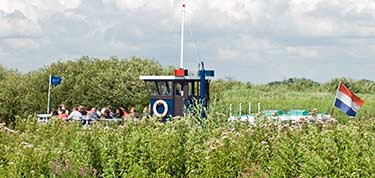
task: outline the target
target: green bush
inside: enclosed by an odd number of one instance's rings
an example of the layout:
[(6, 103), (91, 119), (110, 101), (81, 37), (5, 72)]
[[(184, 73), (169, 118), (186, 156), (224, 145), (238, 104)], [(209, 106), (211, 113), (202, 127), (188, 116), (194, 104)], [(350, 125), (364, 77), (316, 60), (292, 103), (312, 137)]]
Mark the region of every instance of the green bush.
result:
[(148, 105), (148, 96), (143, 81), (139, 80), (139, 75), (158, 75), (170, 73), (170, 68), (164, 68), (154, 60), (143, 59), (134, 57), (129, 59), (119, 59), (115, 57), (108, 59), (100, 59), (84, 57), (75, 61), (61, 61), (35, 71), (26, 74), (22, 74), (13, 71), (9, 71), (0, 66), (0, 121), (5, 121), (8, 123), (14, 120), (16, 115), (25, 117), (37, 113), (46, 113), (49, 74), (60, 75), (63, 79), (62, 84), (51, 88), (51, 107), (55, 108), (60, 104), (65, 104), (68, 108), (81, 105), (91, 107), (104, 107), (110, 105), (114, 107), (118, 107), (122, 106), (128, 108), (134, 106), (140, 110), (143, 107)]
[(375, 154), (372, 149), (375, 145), (375, 120), (371, 119), (364, 121), (353, 120), (344, 125), (336, 122), (309, 124), (303, 123), (294, 126), (286, 125), (278, 125), (271, 122), (260, 121), (257, 126), (253, 126), (240, 123), (227, 123), (222, 121), (227, 119), (224, 115), (218, 113), (209, 115), (203, 124), (197, 124), (192, 117), (180, 118), (164, 124), (152, 119), (145, 119), (140, 122), (129, 121), (122, 127), (112, 123), (110, 128), (99, 122), (87, 128), (83, 128), (79, 123), (63, 123), (58, 120), (53, 120), (47, 124), (37, 124), (34, 118), (17, 119), (16, 133), (7, 132), (2, 128), (0, 132), (0, 176), (5, 177), (371, 177), (375, 168), (372, 163), (375, 159)]
[[(60, 75), (63, 79), (61, 86), (52, 87), (51, 94), (51, 108), (55, 108), (60, 104), (64, 104), (69, 108), (80, 105), (91, 107), (104, 107), (110, 105), (114, 107), (122, 106), (126, 108), (134, 106), (139, 110), (148, 105), (147, 93), (143, 82), (139, 79), (139, 75), (152, 75), (173, 74), (173, 66), (163, 67), (157, 61), (135, 57), (127, 59), (121, 59), (114, 57), (103, 59), (83, 57), (74, 61), (60, 61), (35, 71), (24, 74), (0, 66), (0, 121), (8, 124), (14, 122), (15, 116), (27, 117), (36, 113), (45, 113), (46, 109), (49, 74)], [(355, 80), (339, 78), (320, 84), (311, 80), (294, 78), (282, 81), (277, 81), (262, 85), (255, 85), (248, 82), (237, 81), (231, 78), (215, 80), (211, 82), (211, 101), (220, 112), (228, 113), (229, 105), (237, 106), (243, 102), (244, 107), (243, 111), (247, 110), (248, 103), (252, 102), (252, 109), (256, 108), (258, 102), (262, 103), (262, 109), (279, 109), (283, 110), (296, 109), (308, 109), (317, 108), (322, 112), (330, 112), (338, 82), (342, 81), (354, 92), (365, 97), (365, 105), (358, 117), (371, 117), (375, 116), (373, 111), (369, 109), (373, 104), (371, 94), (375, 92), (375, 83), (368, 80)], [(234, 112), (238, 112), (238, 107), (234, 107)]]

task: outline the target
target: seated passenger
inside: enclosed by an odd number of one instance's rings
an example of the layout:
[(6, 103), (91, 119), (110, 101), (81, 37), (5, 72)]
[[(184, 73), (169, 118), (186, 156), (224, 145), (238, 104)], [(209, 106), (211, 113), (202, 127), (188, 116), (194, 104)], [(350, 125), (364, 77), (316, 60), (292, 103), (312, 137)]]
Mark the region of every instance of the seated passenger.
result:
[(64, 108), (63, 110), (61, 110), (59, 115), (58, 116), (59, 119), (63, 119), (64, 120), (68, 118), (68, 114), (66, 112)]
[(85, 107), (81, 106), (80, 107), (79, 105), (78, 110), (82, 115), (82, 116), (86, 116), (87, 115), (87, 111)]
[(151, 106), (147, 106), (145, 107), (144, 108), (142, 113), (142, 117), (148, 117), (150, 115), (149, 111), (149, 107)]
[(122, 118), (124, 114), (122, 110), (119, 108), (117, 109), (116, 110), (114, 117), (114, 118), (119, 119), (121, 119)]
[(130, 111), (129, 115), (133, 118), (137, 118), (138, 120), (139, 116), (136, 112), (136, 108), (134, 107), (133, 106), (130, 110)]
[(90, 120), (95, 120), (100, 118), (100, 116), (99, 116), (95, 107), (94, 107), (90, 110), (89, 115)]
[(82, 114), (78, 111), (78, 107), (73, 107), (73, 110), (68, 117), (69, 120), (81, 120), (82, 118)]
[(113, 117), (112, 116), (112, 112), (109, 110), (107, 108), (104, 112), (103, 117), (106, 119), (112, 119)]
[(50, 112), (51, 116), (58, 116), (59, 115), (57, 111), (53, 108), (52, 107)]
[(121, 109), (123, 113), (123, 116), (121, 117), (125, 118), (128, 114), (125, 108), (124, 107), (120, 107), (120, 111)]

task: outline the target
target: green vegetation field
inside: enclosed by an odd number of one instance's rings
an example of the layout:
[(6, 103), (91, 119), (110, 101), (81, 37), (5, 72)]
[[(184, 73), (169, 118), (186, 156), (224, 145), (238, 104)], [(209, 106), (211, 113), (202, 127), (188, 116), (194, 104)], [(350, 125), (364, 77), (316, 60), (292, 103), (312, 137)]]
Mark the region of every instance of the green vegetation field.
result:
[(361, 121), (352, 120), (344, 124), (334, 122), (310, 124), (303, 124), (292, 126), (275, 124), (261, 121), (255, 127), (240, 123), (226, 123), (227, 116), (219, 113), (213, 113), (203, 122), (193, 117), (179, 118), (165, 124), (151, 119), (140, 122), (128, 121), (123, 129), (111, 124), (109, 128), (99, 123), (89, 128), (83, 129), (81, 125), (77, 123), (63, 124), (57, 120), (44, 125), (38, 125), (34, 119), (17, 119), (16, 132), (0, 131), (0, 176), (5, 177), (373, 177), (375, 154), (374, 149), (375, 143), (375, 122), (371, 119)]
[[(153, 118), (144, 119), (139, 122), (130, 120), (120, 127), (114, 123), (107, 125), (99, 122), (85, 129), (78, 123), (63, 123), (57, 120), (53, 120), (47, 124), (37, 124), (35, 114), (45, 110), (48, 75), (51, 73), (63, 76), (63, 83), (53, 89), (52, 106), (63, 102), (69, 107), (79, 104), (90, 106), (104, 105), (141, 107), (147, 104), (147, 95), (142, 82), (137, 79), (140, 74), (167, 74), (171, 71), (152, 60), (134, 58), (125, 60), (114, 58), (106, 60), (83, 58), (77, 61), (59, 62), (30, 73), (24, 74), (0, 67), (0, 119), (8, 125), (0, 125), (0, 177), (171, 177), (374, 177), (375, 162), (375, 102), (374, 98), (375, 86), (374, 82), (365, 80), (336, 79), (322, 84), (305, 79), (292, 79), (261, 85), (255, 85), (228, 79), (224, 80), (216, 80), (211, 83), (211, 98), (210, 111), (206, 120), (192, 115), (184, 118), (175, 118), (172, 122), (162, 123)], [(254, 112), (259, 101), (263, 110), (279, 109), (284, 110), (317, 108), (319, 112), (330, 113), (338, 80), (343, 82), (366, 102), (355, 119), (350, 119), (338, 110), (334, 112), (335, 120), (324, 123), (289, 125), (281, 125), (258, 118), (256, 126), (236, 122), (232, 123), (227, 121), (229, 114), (229, 105), (232, 104), (233, 113), (238, 113), (238, 104), (243, 103), (243, 113), (247, 113), (247, 105), (250, 101)], [(99, 82), (99, 87), (92, 87), (95, 81)]]

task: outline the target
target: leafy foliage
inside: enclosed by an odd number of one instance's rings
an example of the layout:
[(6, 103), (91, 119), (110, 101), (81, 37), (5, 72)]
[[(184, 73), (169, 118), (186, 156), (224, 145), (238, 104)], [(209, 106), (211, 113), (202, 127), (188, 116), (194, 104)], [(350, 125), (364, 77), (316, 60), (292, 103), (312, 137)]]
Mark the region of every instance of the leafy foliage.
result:
[(267, 85), (272, 87), (283, 86), (294, 91), (303, 91), (308, 90), (315, 89), (321, 85), (317, 82), (313, 81), (309, 79), (301, 78), (303, 79), (293, 78), (289, 78), (291, 79), (281, 81), (277, 81), (268, 83)]
[(26, 110), (29, 102), (26, 98), (23, 97), (25, 93), (28, 93), (28, 89), (26, 85), (24, 83), (18, 84), (17, 81), (21, 81), (23, 80), (22, 75), (18, 73), (13, 71), (9, 71), (11, 72), (7, 72), (3, 80), (0, 81), (0, 118), (9, 118), (9, 122), (14, 120), (14, 116), (20, 113), (17, 112)]
[[(232, 107), (232, 114), (238, 115), (240, 112), (239, 105), (242, 104), (242, 109), (241, 114), (248, 113), (249, 105), (253, 114), (258, 111), (258, 103), (260, 103), (260, 110), (285, 110), (285, 111), (298, 109), (309, 110), (316, 108), (320, 112), (326, 113), (330, 114), (334, 100), (339, 81), (343, 82), (348, 87), (360, 97), (364, 100), (365, 103), (358, 113), (356, 118), (361, 118), (365, 119), (375, 117), (375, 111), (371, 108), (375, 107), (375, 98), (373, 94), (375, 90), (373, 90), (375, 86), (373, 81), (365, 80), (358, 80), (358, 81), (342, 78), (337, 78), (325, 83), (320, 84), (306, 79), (291, 79), (278, 82), (274, 82), (264, 85), (252, 85), (248, 83), (239, 82), (232, 79), (222, 80), (216, 80), (211, 83), (211, 103), (216, 105), (217, 109), (223, 112), (229, 113), (230, 104)], [(341, 121), (346, 121), (347, 117), (339, 111), (335, 110), (334, 115), (339, 117)]]
[[(122, 106), (126, 108), (133, 106), (139, 109), (148, 105), (147, 94), (143, 83), (139, 78), (140, 75), (159, 75), (164, 74), (169, 75), (173, 73), (173, 66), (163, 67), (154, 60), (144, 59), (135, 57), (128, 59), (120, 59), (116, 57), (112, 57), (108, 59), (102, 59), (83, 57), (81, 59), (73, 61), (60, 61), (35, 71), (26, 74), (22, 74), (16, 71), (9, 70), (0, 65), (0, 121), (13, 122), (16, 115), (24, 117), (37, 113), (45, 113), (46, 109), (48, 86), (48, 79), (50, 74), (58, 75), (63, 78), (62, 84), (52, 88), (51, 97), (51, 107), (55, 108), (60, 104), (65, 104), (69, 109), (73, 106), (82, 105), (90, 107), (102, 107), (110, 105), (114, 107)], [(308, 79), (303, 79), (293, 78), (282, 81), (277, 81), (262, 85), (258, 85), (237, 81), (231, 78), (215, 80), (211, 82), (211, 103), (215, 103), (221, 106), (221, 111), (227, 111), (230, 103), (236, 106), (240, 103), (246, 104), (252, 102), (252, 108), (256, 108), (256, 104), (260, 101), (263, 109), (280, 109), (284, 110), (293, 109), (307, 109), (318, 108), (320, 111), (329, 112), (336, 88), (339, 81), (343, 82), (352, 90), (362, 96), (366, 97), (366, 103), (372, 102), (371, 94), (375, 92), (375, 82), (367, 80), (354, 80), (343, 78), (338, 78), (321, 84)], [(374, 115), (372, 111), (365, 108), (372, 105), (366, 104), (364, 109), (360, 112), (365, 116), (370, 116)]]
[(17, 72), (9, 71), (2, 67), (0, 69), (0, 106), (0, 119), (4, 120), (8, 122), (13, 121), (16, 115), (25, 116), (36, 113), (44, 113), (46, 110), (48, 87), (48, 80), (50, 74), (62, 76), (63, 80), (61, 85), (52, 88), (51, 95), (51, 106), (56, 107), (60, 104), (65, 104), (68, 108), (75, 106), (82, 105), (92, 107), (102, 107), (110, 105), (117, 107), (121, 106), (128, 107), (134, 106), (138, 108), (142, 108), (148, 105), (147, 95), (144, 84), (139, 78), (140, 75), (158, 75), (170, 73), (170, 68), (165, 69), (154, 60), (143, 59), (134, 57), (130, 59), (119, 59), (115, 57), (105, 60), (87, 57), (83, 57), (76, 61), (67, 61), (54, 63), (49, 66), (36, 71), (25, 74), (21, 74)]
[[(0, 120), (15, 124), (15, 132), (11, 132), (0, 125), (0, 172), (3, 177), (372, 177), (374, 168), (375, 154), (371, 149), (374, 145), (375, 114), (374, 82), (366, 80), (334, 79), (326, 83), (320, 84), (307, 79), (292, 79), (261, 85), (255, 85), (230, 79), (211, 81), (211, 101), (207, 120), (195, 115), (188, 115), (163, 124), (152, 118), (139, 121), (129, 120), (121, 128), (115, 123), (106, 124), (99, 122), (84, 130), (79, 123), (64, 123), (57, 119), (45, 124), (38, 124), (35, 118), (27, 115), (45, 111), (46, 107), (49, 74), (60, 75), (63, 79), (62, 84), (52, 88), (52, 107), (62, 103), (69, 107), (76, 105), (97, 106), (135, 106), (139, 108), (148, 104), (147, 96), (142, 81), (138, 80), (139, 75), (149, 75), (172, 74), (173, 68), (160, 66), (156, 61), (138, 58), (124, 59), (112, 58), (103, 60), (94, 58), (83, 57), (76, 61), (61, 61), (33, 72), (22, 74), (0, 66)], [(339, 112), (334, 113), (340, 122), (288, 125), (278, 125), (260, 118), (255, 126), (247, 125), (243, 123), (227, 123), (229, 105), (233, 104), (232, 113), (239, 113), (238, 104), (243, 103), (243, 114), (249, 101), (254, 114), (258, 101), (263, 109), (279, 109), (283, 110), (316, 108), (320, 111), (329, 112), (331, 108), (338, 81), (341, 81), (365, 100), (365, 104), (359, 112), (356, 120), (350, 120), (343, 114)]]
[(117, 127), (117, 124), (110, 124), (109, 128), (103, 123), (99, 122), (84, 130), (79, 123), (63, 123), (58, 120), (53, 120), (48, 124), (37, 124), (34, 118), (17, 119), (16, 132), (8, 132), (0, 127), (0, 175), (7, 177), (241, 177), (360, 177), (372, 177), (374, 168), (375, 155), (371, 148), (375, 146), (374, 120), (359, 121), (354, 120), (344, 125), (335, 122), (307, 124), (302, 122), (295, 126), (274, 124), (259, 118), (257, 126), (248, 125), (241, 123), (227, 123), (225, 115), (218, 113), (211, 113), (202, 125), (195, 122), (193, 117), (177, 118), (173, 121), (163, 124), (153, 119), (145, 119), (139, 122), (129, 120), (124, 127)]

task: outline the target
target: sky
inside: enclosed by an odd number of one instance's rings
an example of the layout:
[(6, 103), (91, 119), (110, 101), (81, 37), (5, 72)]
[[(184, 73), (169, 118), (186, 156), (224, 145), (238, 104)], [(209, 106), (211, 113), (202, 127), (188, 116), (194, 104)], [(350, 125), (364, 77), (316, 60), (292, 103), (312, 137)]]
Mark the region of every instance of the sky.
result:
[(82, 56), (105, 58), (113, 56), (124, 58), (135, 56), (159, 60), (159, 64), (179, 66), (180, 44), (181, 6), (186, 3), (185, 44), (184, 67), (196, 72), (199, 61), (204, 61), (207, 68), (214, 69), (216, 78), (228, 78), (255, 83), (263, 83), (295, 77), (311, 79), (322, 83), (337, 77), (349, 77), (355, 79), (364, 79), (375, 80), (375, 0), (200, 0), (155, 0), (151, 1), (141, 0), (0, 0), (0, 64), (24, 72), (37, 70), (56, 61), (78, 59)]

